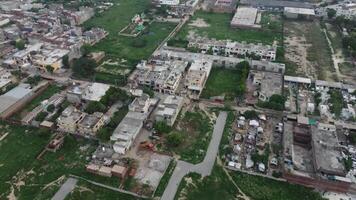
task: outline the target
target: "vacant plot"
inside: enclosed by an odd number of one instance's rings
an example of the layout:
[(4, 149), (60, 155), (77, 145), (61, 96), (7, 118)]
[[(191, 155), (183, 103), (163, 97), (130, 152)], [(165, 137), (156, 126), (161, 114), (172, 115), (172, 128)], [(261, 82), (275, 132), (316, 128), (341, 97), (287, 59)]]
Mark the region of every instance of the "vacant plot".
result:
[(214, 38), (220, 40), (224, 40), (229, 39), (235, 41), (245, 41), (251, 43), (257, 43), (272, 44), (276, 41), (282, 41), (282, 23), (279, 16), (270, 14), (270, 13), (263, 14), (261, 22), (263, 27), (261, 30), (243, 29), (234, 29), (230, 27), (230, 22), (234, 14), (214, 13), (199, 11), (194, 14), (194, 15), (191, 19), (182, 29), (177, 35), (176, 38), (178, 40), (186, 40), (188, 36), (194, 33), (198, 35), (210, 38)]
[(117, 35), (119, 31), (130, 23), (132, 18), (135, 14), (139, 14), (145, 11), (149, 7), (150, 1), (148, 0), (117, 0), (114, 6), (107, 11), (104, 12), (86, 22), (84, 26), (87, 28), (94, 27), (101, 27), (110, 33), (105, 39), (95, 45), (92, 49), (94, 51), (104, 51), (109, 58), (118, 58), (123, 59), (122, 64), (131, 65), (132, 67), (139, 61), (143, 59), (147, 59), (153, 52), (155, 49), (174, 28), (176, 24), (172, 23), (164, 23), (154, 22), (139, 36), (135, 38), (122, 36)]
[(202, 162), (203, 160), (211, 138), (212, 132), (212, 126), (209, 117), (199, 109), (195, 109), (194, 112), (186, 112), (181, 119), (177, 119), (176, 125), (174, 127), (169, 133), (164, 133), (164, 144), (159, 146), (159, 149), (166, 152), (171, 152), (179, 156), (181, 160), (196, 164)]
[[(332, 60), (331, 51), (328, 45), (325, 35), (317, 21), (313, 22), (299, 21), (286, 21), (284, 24), (284, 40), (285, 58), (287, 63), (295, 69), (295, 73), (290, 75), (299, 75), (317, 79), (328, 80), (334, 80), (333, 73), (334, 69)], [(293, 72), (293, 70), (288, 70), (287, 68), (286, 72)]]
[(245, 86), (245, 77), (243, 77), (243, 74), (240, 70), (232, 69), (217, 68), (213, 68), (210, 74), (202, 94), (200, 98), (208, 98), (216, 96), (225, 96), (226, 100), (231, 100), (238, 96), (242, 95), (240, 89), (239, 91), (240, 86), (244, 88)]

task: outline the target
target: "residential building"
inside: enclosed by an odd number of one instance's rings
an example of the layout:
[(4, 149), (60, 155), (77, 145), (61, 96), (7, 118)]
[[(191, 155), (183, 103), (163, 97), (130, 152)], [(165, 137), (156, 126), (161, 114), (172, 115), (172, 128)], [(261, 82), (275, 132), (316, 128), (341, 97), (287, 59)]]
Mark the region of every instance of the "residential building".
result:
[(146, 113), (148, 112), (150, 105), (150, 99), (149, 95), (145, 94), (141, 95), (143, 96), (137, 97), (135, 98), (129, 106), (129, 110), (133, 112)]
[(105, 117), (103, 113), (99, 112), (96, 112), (92, 114), (86, 114), (78, 123), (77, 130), (79, 134), (88, 135), (96, 135), (96, 134), (105, 124)]
[(72, 106), (68, 106), (62, 113), (60, 117), (57, 120), (58, 131), (59, 130), (65, 132), (72, 133), (76, 133), (77, 127), (79, 123), (86, 115), (85, 113), (84, 113)]
[(156, 121), (164, 121), (167, 125), (172, 126), (173, 126), (178, 115), (183, 105), (184, 99), (185, 98), (173, 95), (170, 95), (166, 97), (165, 98), (162, 103), (161, 101), (158, 105), (154, 115)]
[(187, 73), (185, 80), (185, 87), (187, 90), (187, 94), (189, 98), (194, 99), (199, 99), (200, 95), (202, 92), (204, 88), (206, 82), (209, 76), (210, 72), (212, 68), (212, 62), (207, 60), (196, 60), (196, 61), (192, 63)]

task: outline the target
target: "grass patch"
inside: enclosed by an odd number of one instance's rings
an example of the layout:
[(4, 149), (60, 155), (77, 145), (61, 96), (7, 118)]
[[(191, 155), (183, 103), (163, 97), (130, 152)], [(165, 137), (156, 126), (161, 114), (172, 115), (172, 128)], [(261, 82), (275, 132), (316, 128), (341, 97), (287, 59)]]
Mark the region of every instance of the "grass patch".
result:
[[(190, 31), (194, 31), (197, 34), (201, 36), (205, 36), (209, 38), (214, 38), (218, 40), (224, 40), (229, 39), (235, 41), (245, 41), (249, 43), (256, 43), (273, 44), (274, 41), (282, 41), (282, 24), (279, 17), (271, 14), (263, 14), (262, 20), (261, 20), (263, 28), (261, 30), (243, 29), (234, 29), (230, 27), (230, 23), (233, 16), (233, 14), (219, 13), (214, 13), (199, 11), (197, 11), (191, 19), (182, 29), (177, 35), (175, 39), (179, 41), (180, 40), (186, 40), (188, 35)], [(199, 18), (203, 19), (210, 26), (206, 27), (198, 27), (190, 26), (189, 23)]]
[(342, 109), (344, 105), (343, 97), (341, 91), (339, 90), (331, 90), (327, 93), (329, 93), (330, 97), (328, 101), (331, 105), (330, 108), (331, 112), (338, 118), (340, 117)]
[[(243, 95), (243, 94), (245, 90), (245, 83), (247, 75), (245, 76), (240, 69), (233, 69), (217, 68), (213, 68), (210, 74), (205, 87), (202, 93), (201, 98), (209, 98), (215, 96), (225, 95), (225, 99), (229, 100), (233, 100), (235, 97)], [(241, 91), (239, 86), (241, 86), (242, 90)]]
[(298, 200), (302, 198), (304, 200), (322, 200), (323, 198), (318, 193), (313, 191), (314, 190), (299, 185), (295, 185), (284, 182), (277, 181), (262, 177), (250, 175), (239, 172), (231, 172), (230, 174), (233, 178), (233, 179), (244, 193), (252, 199), (257, 200)]
[[(192, 173), (187, 175), (180, 184), (178, 191), (174, 199), (200, 200), (211, 200), (222, 199), (226, 200), (231, 199), (236, 199), (236, 196), (240, 193), (237, 189), (229, 179), (229, 178), (226, 174), (221, 166), (215, 165), (211, 175), (206, 177), (202, 179), (199, 174)], [(187, 179), (192, 179), (188, 183)]]
[(347, 75), (347, 74), (351, 74), (354, 73), (355, 68), (352, 63), (348, 62), (342, 62), (344, 63), (339, 63), (339, 68), (341, 73)]

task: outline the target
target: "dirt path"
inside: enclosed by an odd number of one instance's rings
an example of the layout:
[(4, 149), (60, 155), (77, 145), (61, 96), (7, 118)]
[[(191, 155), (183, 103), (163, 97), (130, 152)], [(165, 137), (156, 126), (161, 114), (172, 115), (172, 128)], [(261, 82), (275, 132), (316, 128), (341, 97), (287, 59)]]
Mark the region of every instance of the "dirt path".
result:
[(324, 29), (322, 29), (325, 35), (326, 39), (328, 43), (328, 45), (331, 51), (332, 55), (333, 64), (335, 69), (337, 79), (340, 80), (341, 75), (340, 72), (339, 68), (339, 64), (343, 62), (343, 59), (338, 58), (336, 52), (335, 54), (335, 50), (333, 49), (331, 41), (327, 34), (325, 27)]

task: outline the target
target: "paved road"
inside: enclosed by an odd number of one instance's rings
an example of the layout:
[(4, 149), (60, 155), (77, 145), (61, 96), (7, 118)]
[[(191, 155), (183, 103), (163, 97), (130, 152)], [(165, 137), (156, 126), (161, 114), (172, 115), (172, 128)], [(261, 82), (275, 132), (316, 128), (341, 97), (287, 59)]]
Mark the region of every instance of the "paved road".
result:
[(220, 112), (214, 127), (213, 135), (208, 148), (204, 161), (200, 163), (195, 165), (182, 161), (178, 161), (175, 169), (161, 199), (164, 200), (173, 200), (177, 191), (179, 185), (184, 176), (191, 172), (195, 172), (200, 174), (204, 177), (210, 175), (214, 165), (219, 148), (219, 146), (227, 118), (227, 112)]
[(74, 189), (76, 185), (78, 180), (74, 178), (68, 178), (66, 181), (57, 192), (53, 197), (52, 200), (64, 200), (67, 195)]

